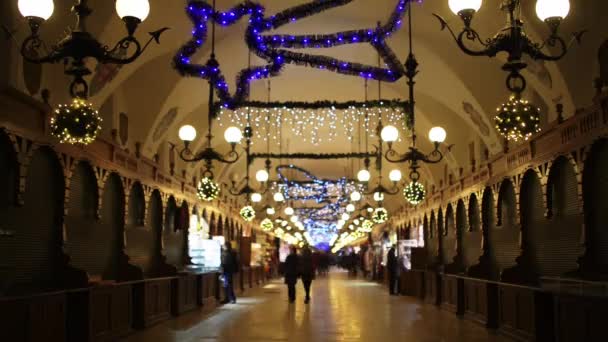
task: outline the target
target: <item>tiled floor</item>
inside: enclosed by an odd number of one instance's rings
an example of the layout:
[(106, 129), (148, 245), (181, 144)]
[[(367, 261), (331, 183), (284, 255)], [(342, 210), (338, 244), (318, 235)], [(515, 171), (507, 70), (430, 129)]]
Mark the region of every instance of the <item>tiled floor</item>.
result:
[(151, 341), (157, 342), (172, 341), (224, 341), (228, 342), (249, 341), (367, 341), (444, 341), (448, 342), (467, 341), (509, 341), (474, 323), (458, 318), (453, 314), (408, 297), (391, 297), (384, 288), (376, 284), (360, 280), (349, 280), (344, 273), (332, 273), (328, 279), (319, 279), (313, 282), (313, 297), (309, 306), (303, 303), (301, 282), (298, 286), (298, 301), (294, 304), (288, 304), (285, 286), (279, 280), (262, 288), (249, 291), (247, 296), (238, 299), (237, 304), (224, 306), (207, 315), (197, 312), (184, 315), (131, 336), (125, 340), (130, 342)]

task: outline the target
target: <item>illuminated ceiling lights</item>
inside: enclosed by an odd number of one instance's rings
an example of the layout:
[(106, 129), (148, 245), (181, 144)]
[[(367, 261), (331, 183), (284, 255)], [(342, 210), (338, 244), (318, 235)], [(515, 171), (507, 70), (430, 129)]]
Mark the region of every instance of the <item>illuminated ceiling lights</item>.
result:
[[(467, 55), (478, 56), (495, 57), (500, 51), (508, 54), (507, 61), (501, 68), (508, 73), (506, 84), (512, 95), (518, 101), (522, 101), (522, 95), (526, 88), (527, 83), (521, 72), (527, 65), (523, 58), (525, 54), (534, 60), (547, 61), (558, 61), (566, 55), (571, 45), (576, 41), (580, 41), (585, 31), (577, 32), (569, 43), (558, 35), (559, 27), (570, 11), (570, 0), (538, 0), (536, 4), (536, 13), (538, 18), (546, 23), (549, 29), (549, 37), (540, 43), (534, 42), (525, 31), (521, 5), (521, 0), (503, 0), (501, 8), (507, 15), (508, 21), (507, 26), (491, 39), (483, 40), (475, 29), (471, 25), (474, 16), (482, 4), (482, 0), (449, 0), (448, 4), (451, 10), (462, 19), (464, 26), (461, 32), (457, 36), (444, 18), (435, 14), (441, 24), (442, 31), (447, 28), (461, 50)], [(531, 109), (527, 114), (525, 110), (513, 112), (506, 112), (501, 109), (513, 103), (512, 99), (500, 107), (495, 121), (500, 134), (508, 140), (526, 139), (532, 134), (541, 130), (536, 124), (536, 108), (530, 104)], [(548, 54), (542, 51), (546, 48), (553, 50), (557, 54)], [(467, 43), (481, 45), (477, 48), (468, 46)]]

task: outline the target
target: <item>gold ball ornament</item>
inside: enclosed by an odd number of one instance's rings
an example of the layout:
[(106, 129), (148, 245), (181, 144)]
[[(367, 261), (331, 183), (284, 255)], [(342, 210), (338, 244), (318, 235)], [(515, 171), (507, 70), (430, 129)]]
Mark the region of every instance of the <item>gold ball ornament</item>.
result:
[(410, 182), (403, 190), (403, 194), (407, 201), (413, 205), (416, 205), (422, 202), (425, 198), (425, 188), (421, 183), (417, 182)]
[(526, 100), (523, 99), (517, 94), (510, 96), (508, 101), (497, 108), (497, 114), (494, 119), (497, 129), (501, 135), (511, 141), (528, 140), (533, 134), (541, 131), (540, 124), (540, 108), (535, 107)]
[(55, 114), (50, 123), (50, 129), (52, 136), (60, 140), (60, 143), (76, 144), (87, 145), (93, 142), (97, 137), (101, 129), (102, 118), (100, 117), (98, 112), (91, 104), (80, 98), (74, 98), (70, 104), (66, 105), (60, 105), (55, 109), (54, 114)]
[(384, 208), (381, 207), (376, 209), (372, 215), (372, 219), (375, 223), (380, 224), (381, 224), (387, 221), (389, 216), (388, 215), (388, 211)]
[(218, 184), (214, 182), (211, 178), (205, 177), (199, 183), (197, 190), (197, 195), (201, 200), (209, 202), (214, 200), (218, 198), (220, 192), (220, 188)]
[(271, 231), (274, 229), (274, 225), (271, 219), (265, 218), (265, 219), (261, 221), (260, 226), (262, 229), (262, 230), (266, 232)]
[(255, 218), (256, 214), (254, 208), (251, 206), (245, 206), (240, 210), (240, 214), (243, 219), (248, 222), (252, 221)]

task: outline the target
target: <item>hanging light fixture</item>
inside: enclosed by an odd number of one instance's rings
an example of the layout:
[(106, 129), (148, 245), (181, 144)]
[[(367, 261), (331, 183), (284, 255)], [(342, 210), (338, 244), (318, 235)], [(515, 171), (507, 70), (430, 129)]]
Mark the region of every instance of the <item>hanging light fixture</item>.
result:
[(290, 216), (294, 215), (294, 209), (291, 207), (286, 207), (284, 210), (285, 215)]
[[(40, 64), (61, 62), (64, 66), (64, 74), (73, 78), (68, 89), (73, 101), (67, 105), (60, 105), (55, 112), (53, 135), (59, 138), (62, 143), (79, 144), (88, 144), (95, 140), (100, 129), (100, 118), (96, 115), (97, 111), (89, 105), (78, 105), (77, 109), (75, 104), (83, 103), (89, 97), (89, 85), (85, 78), (93, 72), (87, 67), (89, 58), (95, 59), (99, 64), (130, 64), (140, 57), (152, 41), (160, 42), (160, 35), (169, 28), (164, 28), (150, 33), (151, 37), (144, 46), (134, 36), (137, 27), (147, 17), (150, 10), (148, 0), (133, 1), (129, 4), (127, 0), (117, 0), (116, 5), (116, 10), (119, 17), (124, 21), (127, 33), (125, 37), (118, 41), (114, 47), (110, 48), (99, 42), (86, 28), (88, 17), (92, 14), (92, 9), (88, 7), (88, 0), (79, 0), (72, 8), (72, 12), (77, 16), (76, 27), (69, 29), (69, 33), (56, 44), (52, 45), (49, 52), (48, 45), (40, 38), (40, 31), (43, 24), (52, 16), (55, 7), (53, 0), (19, 0), (17, 4), (19, 11), (26, 19), (29, 25), (30, 33), (22, 43), (20, 51), (23, 58), (30, 63)], [(70, 108), (69, 115), (65, 115)], [(86, 118), (81, 114), (87, 114)]]
[(269, 206), (267, 207), (266, 208), (266, 214), (270, 216), (272, 216), (276, 214), (276, 212), (274, 208), (270, 206)]
[(362, 197), (360, 192), (359, 191), (355, 191), (351, 193), (350, 198), (352, 202), (356, 202), (360, 201)]
[[(445, 142), (447, 135), (445, 129), (438, 127), (433, 127), (429, 132), (429, 139), (434, 145), (434, 150), (427, 154), (420, 151), (416, 146), (417, 138), (415, 127), (415, 101), (414, 97), (415, 93), (414, 88), (415, 83), (414, 79), (418, 72), (418, 63), (413, 53), (412, 6), (412, 2), (408, 2), (408, 22), (409, 30), (408, 34), (409, 44), (409, 52), (407, 60), (405, 64), (406, 70), (405, 74), (408, 79), (409, 95), (408, 107), (409, 119), (409, 126), (412, 131), (412, 142), (408, 152), (402, 154), (393, 149), (393, 144), (398, 140), (399, 134), (398, 129), (393, 126), (380, 127), (380, 135), (382, 139), (389, 147), (385, 154), (385, 159), (392, 163), (401, 163), (408, 162), (410, 171), (409, 177), (412, 182), (417, 182), (420, 177), (418, 170), (421, 166), (421, 163), (434, 164), (441, 162), (444, 158), (442, 153), (439, 148), (441, 144)], [(475, 0), (455, 0), (454, 5), (469, 4), (465, 7), (474, 5)], [(391, 180), (399, 178), (400, 173), (395, 172), (388, 176)], [(374, 218), (378, 212), (383, 213), (387, 210), (383, 208), (378, 208), (374, 213)]]
[[(536, 13), (538, 18), (546, 23), (549, 30), (549, 36), (542, 42), (534, 42), (526, 32), (521, 7), (521, 0), (503, 0), (501, 10), (507, 14), (508, 21), (506, 27), (490, 39), (484, 40), (472, 26), (472, 20), (482, 4), (482, 0), (448, 0), (449, 8), (462, 19), (464, 26), (461, 32), (456, 35), (445, 19), (438, 15), (434, 14), (440, 22), (442, 31), (447, 28), (463, 53), (473, 56), (495, 57), (499, 52), (504, 52), (508, 55), (502, 69), (508, 73), (506, 84), (512, 95), (520, 102), (527, 83), (521, 72), (528, 66), (524, 58), (524, 54), (534, 60), (543, 61), (557, 61), (562, 59), (575, 41), (580, 42), (585, 31), (576, 32), (568, 44), (558, 33), (559, 27), (570, 11), (570, 0), (537, 0), (536, 7)], [(495, 119), (500, 133), (508, 140), (517, 140), (529, 136), (528, 132), (536, 132), (541, 130), (532, 122), (536, 116), (536, 107), (530, 106), (534, 109), (529, 113), (520, 113), (521, 121), (527, 121), (523, 127), (521, 122), (511, 124), (509, 119), (504, 117), (506, 113), (499, 112)], [(480, 42), (478, 48), (469, 46)], [(554, 54), (543, 52), (549, 48)], [(498, 108), (510, 105), (511, 101)]]

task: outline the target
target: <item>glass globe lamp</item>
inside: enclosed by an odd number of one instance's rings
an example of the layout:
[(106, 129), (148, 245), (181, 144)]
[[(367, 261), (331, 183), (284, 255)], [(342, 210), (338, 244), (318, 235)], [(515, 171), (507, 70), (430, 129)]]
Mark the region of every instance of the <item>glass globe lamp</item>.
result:
[(254, 203), (258, 203), (262, 201), (262, 195), (259, 193), (253, 193), (251, 196), (251, 201)]
[(18, 0), (18, 8), (23, 17), (28, 18), (39, 18), (43, 20), (47, 20), (52, 16), (54, 9), (54, 4), (53, 0)]
[(380, 192), (375, 192), (377, 193), (374, 193), (373, 197), (376, 202), (380, 202), (384, 200), (384, 194)]
[(360, 170), (357, 175), (357, 179), (361, 182), (367, 182), (370, 180), (371, 176), (370, 172), (368, 170), (362, 169), (364, 170)]
[(389, 174), (389, 179), (393, 182), (399, 182), (402, 178), (402, 174), (400, 170), (396, 169), (393, 169)]
[(343, 213), (341, 217), (343, 221), (348, 221), (350, 217), (350, 215), (346, 213)]
[(295, 215), (291, 217), (290, 220), (292, 223), (297, 223), (299, 220), (298, 216), (295, 216)]
[(536, 13), (540, 20), (545, 21), (553, 19), (562, 20), (568, 16), (570, 9), (570, 0), (538, 0), (536, 4)]
[(346, 208), (346, 211), (349, 212), (354, 212), (356, 208), (355, 207), (353, 204), (348, 204)]
[(269, 178), (269, 174), (266, 170), (262, 169), (256, 172), (256, 179), (257, 181), (262, 183), (267, 182)]
[(399, 133), (397, 128), (391, 125), (388, 125), (383, 128), (381, 132), (381, 137), (383, 141), (388, 143), (392, 143), (397, 141), (399, 136)]
[(150, 12), (150, 5), (148, 0), (116, 0), (116, 11), (118, 16), (122, 19), (129, 17), (135, 18), (142, 22), (147, 18)]
[(441, 127), (433, 127), (429, 132), (429, 140), (432, 142), (437, 144), (442, 143), (446, 140), (447, 136), (446, 130)]
[(178, 135), (180, 139), (181, 140), (185, 142), (191, 142), (195, 140), (197, 135), (196, 129), (193, 126), (189, 125), (183, 125), (179, 130)]
[(294, 209), (292, 207), (288, 207), (284, 209), (284, 213), (289, 216), (292, 216), (294, 213)]
[(274, 208), (272, 207), (267, 207), (266, 210), (266, 214), (270, 216), (276, 215), (275, 214), (276, 212)]
[(356, 202), (360, 201), (361, 199), (361, 193), (357, 191), (354, 191), (350, 196), (351, 201)]
[(450, 10), (455, 14), (460, 15), (464, 11), (468, 11), (477, 12), (480, 8), (482, 4), (482, 0), (449, 0), (448, 3)]
[(240, 143), (243, 137), (241, 130), (236, 127), (232, 126), (225, 130), (224, 137), (227, 142), (231, 144), (235, 144)]
[(273, 198), (275, 202), (283, 202), (285, 199), (282, 193), (280, 192), (278, 192), (274, 194)]

